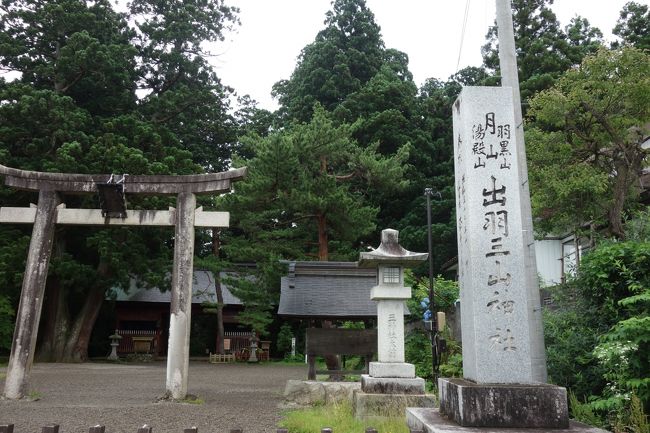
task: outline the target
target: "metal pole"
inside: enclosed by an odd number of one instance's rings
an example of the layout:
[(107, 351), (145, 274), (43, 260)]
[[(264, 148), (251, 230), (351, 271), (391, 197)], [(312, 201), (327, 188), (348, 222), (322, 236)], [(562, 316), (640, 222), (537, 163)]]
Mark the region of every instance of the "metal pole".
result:
[(432, 223), (431, 219), (431, 203), (430, 199), (433, 194), (432, 188), (425, 188), (425, 192), (427, 209), (427, 223), (428, 245), (429, 278), (429, 309), (431, 316), (432, 327), (431, 331), (432, 363), (432, 371), (434, 383), (434, 386), (437, 380), (438, 364), (437, 342), (435, 337), (437, 332), (437, 316), (435, 310), (434, 288), (433, 263), (432, 250), (433, 252), (432, 241), (432, 236), (431, 227)]

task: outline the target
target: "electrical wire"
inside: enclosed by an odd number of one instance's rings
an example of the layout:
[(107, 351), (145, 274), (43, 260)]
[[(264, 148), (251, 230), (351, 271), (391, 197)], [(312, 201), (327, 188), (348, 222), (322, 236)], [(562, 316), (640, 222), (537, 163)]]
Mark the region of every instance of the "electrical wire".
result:
[(469, 13), (470, 3), (471, 0), (466, 0), (466, 4), (465, 8), (462, 28), (461, 37), (458, 56), (456, 68), (456, 72), (458, 72), (460, 63), (463, 45)]

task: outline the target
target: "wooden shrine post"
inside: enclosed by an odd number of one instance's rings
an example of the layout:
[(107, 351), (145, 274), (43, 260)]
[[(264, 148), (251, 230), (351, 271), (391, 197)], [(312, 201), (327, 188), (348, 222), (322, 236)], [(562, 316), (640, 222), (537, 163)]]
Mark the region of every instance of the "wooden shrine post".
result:
[[(4, 397), (11, 399), (20, 399), (25, 395), (29, 381), (29, 374), (32, 366), (54, 233), (55, 224), (70, 225), (119, 226), (126, 225), (149, 226), (175, 226), (175, 244), (166, 389), (172, 399), (184, 399), (187, 393), (193, 268), (194, 227), (228, 227), (230, 215), (226, 212), (208, 212), (196, 208), (196, 194), (218, 194), (231, 191), (232, 182), (242, 179), (246, 173), (246, 168), (211, 174), (182, 176), (125, 176), (117, 184), (111, 175), (90, 175), (34, 172), (16, 169), (0, 165), (0, 175), (4, 176), (6, 185), (19, 189), (39, 192), (39, 200), (36, 208), (22, 208), (6, 207), (0, 208), (0, 223), (19, 223), (34, 224), (12, 344), (5, 385)], [(98, 193), (106, 185), (117, 191), (117, 211), (106, 208), (102, 209), (67, 209), (64, 204), (59, 205), (60, 196), (65, 193), (82, 194)], [(177, 210), (126, 210), (124, 194), (177, 195)]]

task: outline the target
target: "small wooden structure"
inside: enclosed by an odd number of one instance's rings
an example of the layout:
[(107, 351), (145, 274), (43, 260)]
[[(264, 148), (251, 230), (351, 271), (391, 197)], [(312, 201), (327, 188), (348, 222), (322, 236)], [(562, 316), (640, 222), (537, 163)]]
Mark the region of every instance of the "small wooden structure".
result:
[(231, 340), (226, 338), (225, 338), (223, 343), (225, 354), (215, 354), (209, 353), (209, 363), (220, 363), (235, 362), (235, 355), (231, 351)]
[[(369, 370), (369, 364), (377, 350), (377, 330), (373, 329), (347, 329), (325, 328), (310, 328), (306, 330), (306, 349), (308, 360), (308, 380), (316, 380), (316, 374), (340, 375), (347, 374), (367, 374)], [(316, 370), (315, 365), (316, 356), (331, 355), (329, 354), (346, 355), (359, 355), (365, 357), (365, 370)]]
[(148, 354), (152, 352), (152, 343), (155, 341), (153, 336), (135, 336), (131, 338), (133, 342), (134, 353), (138, 354), (139, 353), (143, 353)]

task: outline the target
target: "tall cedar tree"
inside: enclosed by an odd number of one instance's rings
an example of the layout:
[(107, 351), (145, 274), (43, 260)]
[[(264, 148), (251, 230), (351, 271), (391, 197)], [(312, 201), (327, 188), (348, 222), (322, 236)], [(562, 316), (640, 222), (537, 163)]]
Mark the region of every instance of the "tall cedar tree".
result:
[[(431, 115), (423, 98), (418, 97), (418, 89), (408, 68), (408, 58), (405, 53), (392, 49), (386, 49), (374, 16), (363, 0), (336, 0), (327, 14), (324, 29), (317, 34), (316, 40), (302, 50), (297, 66), (289, 79), (275, 84), (274, 91), (281, 105), (280, 111), (287, 126), (292, 120), (307, 121), (312, 117), (314, 103), (318, 102), (329, 111), (337, 124), (349, 123), (352, 136), (361, 147), (376, 147), (381, 156), (392, 157), (401, 146), (409, 144), (414, 151), (410, 153), (405, 177), (409, 179), (409, 186), (399, 194), (369, 185), (365, 190), (366, 198), (378, 211), (376, 222), (378, 228), (394, 227), (409, 232), (408, 224), (426, 225), (425, 211), (421, 197), (424, 187), (452, 181), (453, 167), (448, 164), (449, 152), (444, 146), (440, 128), (433, 132), (427, 129)], [(452, 218), (453, 196), (449, 195), (446, 200), (436, 203), (441, 209), (433, 214), (435, 223), (445, 227), (444, 254), (454, 250), (455, 237)], [(410, 235), (403, 238), (407, 246), (426, 245), (425, 230), (411, 230)], [(377, 235), (373, 233), (364, 241), (373, 242)], [(441, 264), (455, 254), (437, 260)], [(432, 150), (438, 153), (431, 157)]]
[(315, 103), (319, 103), (328, 111), (332, 111), (352, 93), (361, 89), (379, 70), (383, 62), (384, 44), (380, 34), (380, 27), (375, 23), (373, 14), (367, 7), (364, 0), (334, 0), (332, 4), (332, 9), (327, 12), (325, 22), (326, 27), (317, 34), (315, 41), (304, 48), (299, 56), (297, 65), (289, 80), (280, 81), (274, 85), (274, 94), (279, 100), (281, 106), (280, 112), (288, 122), (294, 121), (307, 122), (311, 119)]
[[(556, 79), (572, 66), (579, 64), (584, 56), (595, 51), (602, 43), (602, 33), (596, 28), (591, 27), (586, 19), (579, 17), (573, 18), (570, 24), (563, 30), (550, 6), (554, 0), (513, 0), (512, 5), (514, 32), (518, 63), (521, 98), (524, 103), (536, 93), (553, 85)], [(487, 35), (487, 44), (482, 48), (484, 65), (487, 69), (498, 74), (499, 67), (497, 29), (496, 25), (491, 27)]]
[[(130, 13), (117, 14), (108, 1), (57, 0), (45, 2), (34, 0), (4, 1), (0, 21), (0, 63), (3, 68), (21, 73), (17, 81), (0, 83), (0, 156), (3, 164), (24, 169), (78, 173), (187, 174), (222, 168), (228, 155), (227, 143), (232, 142), (230, 120), (226, 115), (225, 89), (204, 61), (200, 45), (204, 40), (219, 40), (225, 27), (234, 22), (234, 10), (214, 1), (159, 2), (134, 1)], [(47, 285), (39, 353), (40, 359), (78, 361), (87, 357), (91, 332), (103, 301), (117, 285), (128, 289), (130, 277), (139, 277), (143, 283), (166, 287), (165, 277), (171, 264), (170, 244), (171, 233), (167, 230), (116, 228), (112, 229), (58, 228)], [(35, 196), (2, 188), (1, 198), (3, 205), (27, 205)], [(129, 208), (157, 208), (171, 204), (167, 199), (129, 197)], [(67, 197), (62, 198), (69, 207), (96, 207), (95, 197)], [(16, 229), (0, 227), (3, 253), (10, 249)], [(12, 275), (16, 261), (4, 254), (0, 263), (1, 275)], [(3, 286), (15, 304), (20, 281), (12, 277), (10, 287)], [(138, 100), (137, 89), (146, 95)], [(19, 257), (25, 258), (24, 248)]]

